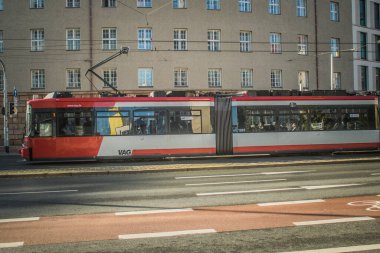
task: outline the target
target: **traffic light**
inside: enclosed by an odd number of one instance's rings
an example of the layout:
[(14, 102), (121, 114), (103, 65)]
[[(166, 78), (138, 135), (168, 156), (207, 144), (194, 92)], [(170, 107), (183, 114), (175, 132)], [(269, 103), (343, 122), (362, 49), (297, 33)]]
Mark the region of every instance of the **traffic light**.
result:
[(15, 113), (15, 108), (14, 103), (10, 102), (9, 105), (9, 114), (11, 115)]

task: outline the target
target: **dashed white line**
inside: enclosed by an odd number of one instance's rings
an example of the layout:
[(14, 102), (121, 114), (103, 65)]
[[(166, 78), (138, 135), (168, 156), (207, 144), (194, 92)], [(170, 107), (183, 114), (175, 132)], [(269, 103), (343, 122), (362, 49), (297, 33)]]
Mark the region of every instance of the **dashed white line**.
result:
[(380, 173), (374, 173), (370, 175), (374, 176), (379, 176), (380, 174)]
[(78, 190), (55, 190), (53, 191), (37, 191), (21, 192), (12, 192), (0, 193), (0, 197), (2, 195), (15, 195), (32, 194), (38, 194), (55, 193), (61, 193), (74, 192), (78, 192)]
[(0, 248), (7, 248), (20, 247), (24, 245), (24, 242), (11, 242), (9, 243), (0, 243)]
[(301, 204), (314, 203), (318, 203), (325, 202), (325, 200), (321, 199), (315, 199), (313, 200), (299, 200), (295, 201), (277, 202), (259, 203), (256, 205), (261, 206), (271, 206), (286, 205)]
[(190, 208), (185, 208), (183, 209), (172, 209), (154, 210), (140, 211), (122, 212), (116, 212), (115, 215), (118, 216), (138, 215), (151, 214), (171, 213), (184, 212), (190, 212), (194, 210)]
[(293, 222), (294, 225), (299, 226), (319, 225), (323, 224), (327, 224), (342, 223), (348, 222), (365, 221), (374, 220), (376, 219), (371, 217), (365, 216), (367, 217), (359, 217), (345, 218), (335, 219), (319, 220), (309, 221), (297, 222)]
[(270, 189), (254, 190), (244, 191), (240, 191), (222, 192), (218, 192), (202, 193), (198, 193), (195, 195), (200, 196), (208, 196), (227, 195), (239, 194), (254, 193), (270, 192), (285, 191), (295, 190), (299, 190), (303, 189), (298, 187), (296, 188), (286, 188)]
[(252, 176), (263, 175), (275, 175), (290, 174), (303, 173), (312, 172), (315, 170), (311, 170), (307, 171), (293, 171), (275, 172), (267, 172), (255, 173), (237, 174), (226, 174), (218, 175), (200, 176), (193, 176), (179, 177), (175, 177), (176, 180), (187, 179), (194, 179), (211, 178), (230, 177)]
[(238, 181), (224, 182), (206, 183), (200, 183), (190, 184), (186, 184), (186, 186), (200, 186), (215, 185), (219, 185), (236, 184), (254, 183), (269, 182), (286, 181), (286, 179), (275, 179), (271, 180), (261, 180), (243, 181)]
[(347, 187), (351, 186), (355, 186), (364, 185), (362, 184), (343, 184), (339, 185), (325, 185), (309, 186), (302, 186), (300, 187), (308, 190), (324, 189), (333, 188)]
[(212, 233), (216, 233), (217, 231), (213, 229), (203, 229), (199, 230), (191, 230), (177, 231), (165, 232), (149, 233), (135, 234), (119, 235), (119, 239), (138, 239), (149, 238), (166, 237), (181, 236), (186, 235), (205, 234)]
[(0, 219), (0, 223), (4, 223), (19, 222), (37, 221), (41, 218), (39, 217), (30, 217), (26, 218), (20, 218), (4, 219)]
[(285, 252), (281, 252), (284, 253), (343, 253), (364, 251), (375, 250), (380, 249), (380, 244), (374, 244), (370, 245), (366, 245), (352, 246), (347, 247), (331, 248), (322, 249), (308, 250), (299, 251)]

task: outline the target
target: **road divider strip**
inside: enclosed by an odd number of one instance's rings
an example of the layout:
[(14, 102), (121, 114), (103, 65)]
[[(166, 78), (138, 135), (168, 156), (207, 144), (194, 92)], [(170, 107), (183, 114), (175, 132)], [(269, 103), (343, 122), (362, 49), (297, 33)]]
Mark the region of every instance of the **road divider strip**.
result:
[(53, 190), (51, 191), (37, 191), (21, 192), (16, 192), (0, 193), (0, 196), (5, 195), (16, 195), (33, 194), (38, 194), (55, 193), (63, 193), (74, 192), (78, 192), (78, 190)]
[(374, 218), (366, 216), (364, 217), (357, 217), (347, 218), (333, 219), (321, 220), (307, 221), (297, 222), (293, 222), (294, 225), (299, 226), (319, 225), (326, 224), (342, 223), (351, 222), (364, 221), (375, 220), (375, 218)]
[(184, 208), (182, 209), (172, 209), (154, 210), (139, 211), (123, 212), (116, 212), (115, 215), (118, 216), (122, 216), (137, 215), (154, 214), (172, 213), (183, 212), (190, 212), (194, 210), (191, 208)]
[(273, 179), (271, 180), (260, 180), (242, 181), (238, 181), (232, 182), (234, 181), (228, 182), (224, 182), (206, 183), (202, 183), (188, 184), (184, 184), (187, 186), (202, 186), (215, 185), (219, 185), (236, 184), (254, 183), (271, 182), (285, 181), (288, 179)]
[(228, 177), (236, 177), (249, 176), (268, 175), (276, 175), (289, 174), (304, 173), (313, 172), (316, 170), (310, 170), (306, 171), (292, 171), (274, 172), (266, 172), (254, 173), (236, 174), (227, 174), (217, 175), (199, 176), (191, 176), (179, 177), (175, 177), (176, 180), (191, 179), (213, 178)]
[(23, 222), (36, 221), (40, 220), (40, 217), (29, 217), (27, 218), (20, 218), (4, 219), (0, 219), (0, 223), (4, 223), (19, 222)]
[(7, 248), (22, 247), (24, 244), (24, 242), (12, 242), (8, 243), (0, 243), (0, 249), (3, 248)]
[(213, 229), (202, 229), (200, 230), (191, 230), (177, 231), (165, 232), (149, 233), (133, 234), (119, 235), (119, 239), (123, 240), (134, 239), (154, 238), (163, 237), (168, 237), (179, 236), (190, 235), (203, 234), (216, 233), (217, 231)]
[(346, 252), (344, 253), (353, 252), (357, 252), (364, 251), (375, 250), (380, 249), (380, 244), (374, 244), (370, 245), (365, 245), (353, 246), (334, 248), (327, 248), (323, 249), (307, 250), (298, 251), (286, 252), (280, 252), (283, 253), (341, 253)]
[(325, 200), (321, 199), (316, 199), (312, 200), (301, 200), (293, 201), (277, 202), (259, 203), (256, 205), (261, 206), (272, 206), (287, 205), (300, 204), (317, 203), (325, 202)]

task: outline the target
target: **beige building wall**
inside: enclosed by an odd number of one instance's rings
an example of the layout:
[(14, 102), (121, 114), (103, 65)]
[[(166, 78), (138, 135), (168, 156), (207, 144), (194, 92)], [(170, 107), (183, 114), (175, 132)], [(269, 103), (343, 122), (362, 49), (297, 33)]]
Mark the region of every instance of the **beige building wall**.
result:
[[(102, 68), (117, 68), (117, 85), (119, 89), (134, 92), (152, 90), (240, 90), (240, 69), (253, 69), (253, 85), (250, 89), (271, 89), (270, 74), (272, 69), (282, 69), (283, 85), (281, 89), (298, 89), (298, 71), (305, 71), (309, 73), (309, 89), (329, 89), (329, 57), (321, 54), (330, 50), (330, 37), (339, 37), (343, 48), (353, 46), (345, 43), (352, 43), (351, 21), (351, 1), (336, 0), (340, 5), (341, 22), (330, 22), (329, 17), (329, 0), (317, 1), (315, 10), (315, 1), (307, 0), (307, 17), (296, 17), (296, 0), (281, 1), (281, 15), (272, 15), (268, 14), (268, 0), (252, 0), (252, 13), (239, 12), (238, 0), (221, 0), (221, 10), (206, 10), (206, 0), (187, 1), (187, 9), (172, 9), (172, 1), (164, 0), (153, 0), (153, 8), (136, 8), (136, 0), (124, 0), (116, 3), (116, 8), (103, 8), (100, 0), (81, 0), (81, 8), (65, 8), (65, 0), (45, 1), (44, 9), (29, 9), (29, 0), (4, 0), (4, 10), (0, 12), (0, 28), (4, 35), (4, 51), (0, 56), (7, 66), (7, 73), (10, 85), (24, 92), (47, 92), (59, 90), (71, 90), (66, 88), (66, 68), (81, 68), (81, 91), (89, 91), (93, 89), (85, 77), (86, 70), (93, 64), (97, 63), (116, 52), (102, 50), (102, 28), (117, 28), (117, 47), (127, 46), (131, 49), (128, 56), (121, 56), (98, 69), (97, 73), (102, 74)], [(336, 70), (342, 73), (342, 88), (352, 89), (352, 56), (346, 53), (334, 61)], [(152, 28), (153, 46), (151, 51), (137, 50), (137, 28)], [(44, 28), (45, 37), (45, 48), (43, 52), (30, 52), (30, 29)], [(66, 51), (66, 32), (67, 28), (81, 28), (81, 51)], [(187, 29), (188, 51), (174, 51), (173, 32), (176, 28)], [(221, 30), (221, 52), (211, 52), (207, 51), (207, 33), (209, 29)], [(138, 87), (137, 68), (153, 68), (153, 87), (145, 88)], [(31, 69), (45, 69), (46, 87), (42, 90), (31, 90)], [(174, 71), (176, 67), (188, 68), (188, 87), (174, 88)], [(222, 88), (209, 88), (207, 72), (209, 68), (222, 69)], [(252, 52), (246, 53), (240, 52), (239, 37), (240, 31), (252, 31)], [(270, 54), (269, 36), (270, 32), (281, 33), (282, 54)], [(297, 37), (300, 33), (308, 36), (308, 55), (302, 56), (297, 54)], [(100, 81), (93, 77), (94, 83), (97, 89), (104, 89)], [(317, 15), (318, 51), (316, 51), (316, 36), (315, 15)], [(92, 39), (90, 33), (92, 21)], [(318, 58), (318, 68), (316, 54), (320, 54)]]

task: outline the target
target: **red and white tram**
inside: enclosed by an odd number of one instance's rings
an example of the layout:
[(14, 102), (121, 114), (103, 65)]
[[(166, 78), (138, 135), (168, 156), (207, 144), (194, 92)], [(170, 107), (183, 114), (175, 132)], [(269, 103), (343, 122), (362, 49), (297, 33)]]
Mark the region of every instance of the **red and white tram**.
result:
[(139, 98), (117, 97), (89, 98), (50, 98), (29, 101), (27, 105), (27, 118), (26, 135), (21, 152), (22, 157), (28, 160), (87, 159), (126, 158), (164, 156), (175, 156), (256, 153), (302, 152), (372, 149), (380, 149), (380, 138), (378, 108), (378, 98), (373, 96), (233, 96), (229, 97), (173, 97)]

